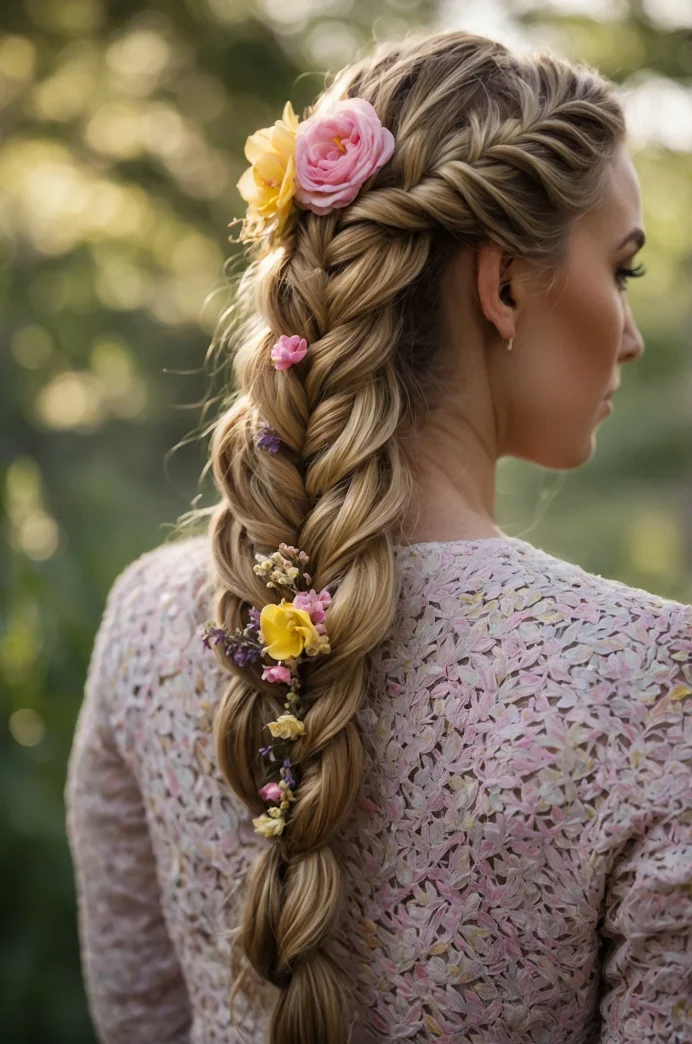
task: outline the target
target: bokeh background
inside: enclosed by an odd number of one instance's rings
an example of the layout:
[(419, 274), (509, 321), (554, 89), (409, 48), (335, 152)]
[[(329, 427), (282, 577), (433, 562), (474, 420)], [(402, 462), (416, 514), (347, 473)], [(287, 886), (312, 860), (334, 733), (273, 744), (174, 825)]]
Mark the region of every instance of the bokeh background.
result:
[(634, 159), (640, 178), (648, 243), (639, 256), (649, 271), (627, 289), (648, 348), (637, 366), (626, 366), (615, 412), (598, 430), (598, 449), (587, 466), (565, 474), (507, 461), (500, 466), (499, 519), (504, 528), (598, 573), (692, 603), (692, 350), (692, 0), (573, 0), (569, 2), (346, 0), (7, 0), (0, 9), (0, 292), (2, 303), (0, 370), (0, 474), (2, 537), (0, 570), (0, 1038), (7, 1044), (94, 1044), (80, 973), (71, 865), (64, 835), (63, 791), (66, 763), (94, 636), (110, 584), (129, 561), (168, 538), (184, 512), (213, 503), (213, 488), (199, 477), (205, 462), (204, 411), (214, 404), (205, 359), (216, 317), (229, 302), (228, 269), (243, 264), (242, 246), (228, 244), (228, 222), (245, 212), (235, 184), (247, 165), (242, 149), (247, 135), (279, 118), (287, 97), (299, 114), (333, 72), (372, 40), (395, 37), (413, 28), (466, 28), (496, 36), (521, 50), (546, 45), (593, 63), (623, 86)]

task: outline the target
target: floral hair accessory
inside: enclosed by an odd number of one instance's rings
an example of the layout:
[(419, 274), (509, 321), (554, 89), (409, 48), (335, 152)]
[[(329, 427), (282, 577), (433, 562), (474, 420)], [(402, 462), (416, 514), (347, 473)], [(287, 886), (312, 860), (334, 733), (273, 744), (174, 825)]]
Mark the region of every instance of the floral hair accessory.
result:
[(296, 198), (307, 208), (317, 214), (323, 215), (352, 202), (364, 182), (390, 159), (394, 151), (395, 139), (390, 130), (382, 125), (373, 106), (361, 97), (339, 100), (324, 114), (315, 115), (298, 125), (295, 162), (297, 187)]
[(260, 238), (268, 231), (280, 234), (292, 210), (295, 187), (295, 144), (298, 119), (293, 110), (291, 103), (287, 100), (280, 120), (275, 121), (272, 127), (262, 128), (247, 138), (243, 152), (251, 165), (236, 184), (241, 196), (249, 204), (240, 237), (240, 241), (250, 241)]
[(283, 790), (277, 782), (270, 782), (264, 786), (258, 791), (261, 797), (266, 801), (280, 801), (283, 797)]
[(283, 370), (287, 369), (292, 365), (301, 361), (306, 354), (308, 345), (306, 339), (296, 335), (288, 336), (282, 333), (279, 338), (275, 343), (271, 351), (271, 358), (274, 363), (277, 370)]
[(248, 205), (238, 242), (250, 242), (266, 238), (270, 247), (290, 225), (298, 206), (320, 215), (327, 214), (352, 202), (364, 182), (391, 158), (396, 143), (392, 132), (382, 124), (372, 104), (361, 98), (345, 98), (331, 103), (323, 110), (300, 123), (288, 100), (281, 117), (272, 127), (262, 128), (247, 138), (244, 153), (250, 164), (237, 183), (237, 188)]
[(266, 725), (276, 742), (259, 748), (260, 755), (277, 764), (275, 748), (282, 747), (279, 778), (269, 780), (258, 792), (265, 802), (276, 802), (252, 822), (256, 832), (267, 837), (280, 835), (286, 824), (285, 813), (295, 799), (293, 767), (288, 751), (292, 742), (306, 734), (301, 712), (299, 693), (301, 683), (298, 668), (304, 656), (310, 657), (331, 652), (325, 624), (326, 610), (331, 603), (331, 594), (326, 588), (318, 593), (310, 585), (312, 578), (304, 569), (309, 559), (305, 552), (283, 542), (271, 556), (256, 554), (255, 573), (264, 577), (266, 586), (271, 588), (288, 587), (295, 591), (291, 603), (282, 597), (280, 604), (269, 603), (260, 610), (250, 607), (248, 626), (232, 635), (208, 620), (201, 635), (204, 646), (211, 649), (211, 642), (223, 645), (225, 654), (241, 667), (256, 661), (266, 654), (281, 663), (263, 668), (262, 680), (288, 684), (284, 706), (286, 712)]
[(282, 440), (265, 421), (262, 421), (259, 430), (255, 436), (255, 445), (261, 449), (265, 449), (274, 454), (279, 450)]

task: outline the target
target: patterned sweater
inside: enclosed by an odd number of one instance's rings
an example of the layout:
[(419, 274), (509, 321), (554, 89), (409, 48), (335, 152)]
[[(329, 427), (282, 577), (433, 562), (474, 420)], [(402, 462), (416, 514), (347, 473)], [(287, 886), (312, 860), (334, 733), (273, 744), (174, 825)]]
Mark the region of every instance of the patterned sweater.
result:
[[(347, 884), (334, 950), (356, 987), (351, 1044), (403, 1041), (445, 1044), (692, 1044), (692, 607), (594, 574), (513, 537), (488, 539), (419, 543), (394, 549), (401, 582), (395, 625), (375, 656), (372, 691), (358, 715), (365, 747), (365, 772), (356, 809), (337, 841)], [(68, 836), (75, 869), (84, 981), (94, 1024), (103, 1044), (264, 1044), (275, 989), (250, 972), (229, 1010), (229, 951), (246, 871), (267, 839), (255, 834), (250, 813), (225, 784), (214, 761), (212, 715), (229, 679), (200, 640), (202, 624), (213, 616), (206, 536), (166, 543), (127, 565), (111, 589), (95, 642), (68, 768), (65, 792)]]

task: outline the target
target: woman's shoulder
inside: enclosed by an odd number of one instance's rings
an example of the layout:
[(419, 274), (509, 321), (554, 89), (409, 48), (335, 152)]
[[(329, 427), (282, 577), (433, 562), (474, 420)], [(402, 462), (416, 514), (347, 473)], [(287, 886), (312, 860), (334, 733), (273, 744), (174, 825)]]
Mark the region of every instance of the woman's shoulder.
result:
[(117, 575), (111, 586), (96, 639), (90, 672), (105, 679), (108, 695), (104, 696), (111, 722), (127, 741), (136, 730), (132, 724), (143, 711), (150, 711), (160, 686), (168, 684), (175, 688), (175, 680), (195, 678), (201, 665), (209, 661), (209, 670), (220, 669), (204, 649), (201, 638), (203, 625), (212, 611), (213, 594), (208, 539), (205, 534), (169, 540), (131, 560)]
[(404, 577), (432, 599), (446, 591), (482, 593), (487, 602), (514, 596), (520, 602), (522, 594), (529, 605), (545, 600), (570, 604), (589, 603), (592, 607), (594, 617), (599, 608), (626, 618), (628, 614), (648, 611), (656, 615), (663, 610), (684, 617), (692, 624), (692, 606), (610, 577), (589, 571), (576, 562), (555, 555), (518, 537), (438, 542), (434, 541), (398, 546), (394, 549)]
[(121, 682), (126, 674), (134, 674), (130, 681), (139, 687), (145, 672), (164, 674), (185, 655), (194, 659), (196, 654), (201, 655), (202, 643), (194, 640), (201, 634), (201, 628), (212, 612), (213, 588), (208, 540), (204, 534), (169, 540), (131, 560), (117, 575), (109, 590), (100, 628), (100, 644), (109, 648), (111, 659), (124, 661), (113, 666)]
[(401, 600), (396, 636), (405, 639), (409, 653), (435, 655), (431, 650), (448, 648), (452, 658), (472, 640), (500, 648), (520, 669), (539, 655), (549, 657), (554, 673), (586, 684), (589, 672), (619, 679), (634, 674), (645, 687), (653, 674), (662, 674), (662, 664), (679, 683), (692, 686), (692, 606), (590, 571), (574, 562), (556, 556), (518, 538), (497, 539), (480, 541), (433, 542), (396, 548), (401, 568)]
[(170, 540), (142, 553), (123, 567), (115, 579), (108, 596), (108, 602), (117, 602), (120, 610), (126, 617), (137, 618), (157, 614), (167, 615), (186, 606), (192, 612), (208, 612), (207, 597), (211, 590), (209, 543), (207, 535), (195, 535)]

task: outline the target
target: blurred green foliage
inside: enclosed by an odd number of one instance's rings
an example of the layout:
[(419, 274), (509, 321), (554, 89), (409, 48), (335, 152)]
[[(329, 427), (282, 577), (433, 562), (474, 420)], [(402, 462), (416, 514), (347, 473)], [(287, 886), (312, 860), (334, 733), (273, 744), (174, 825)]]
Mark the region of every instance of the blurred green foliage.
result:
[[(452, 4), (437, 7), (419, 0), (293, 0), (156, 0), (24, 0), (0, 11), (0, 212), (2, 332), (0, 359), (0, 505), (3, 542), (0, 629), (0, 916), (0, 1038), (7, 1044), (94, 1042), (80, 977), (72, 872), (62, 827), (65, 768), (97, 623), (114, 576), (137, 555), (161, 542), (194, 499), (211, 504), (213, 495), (198, 484), (206, 444), (197, 437), (208, 382), (203, 360), (217, 315), (229, 302), (223, 262), (237, 263), (239, 247), (227, 244), (227, 223), (245, 211), (234, 185), (247, 164), (242, 151), (247, 134), (276, 120), (287, 97), (299, 113), (322, 87), (324, 71), (336, 69), (372, 38), (392, 37), (416, 26), (444, 26)], [(636, 92), (641, 112), (662, 97), (679, 112), (676, 140), (666, 140), (664, 121), (652, 121), (661, 133), (645, 136), (634, 157), (641, 179), (648, 243), (642, 256), (650, 273), (628, 291), (648, 347), (639, 365), (625, 369), (617, 410), (599, 432), (597, 453), (579, 472), (557, 474), (507, 460), (500, 468), (499, 513), (504, 527), (592, 570), (692, 602), (692, 495), (688, 463), (692, 395), (689, 282), (692, 271), (692, 104), (688, 85), (692, 69), (691, 29), (656, 20), (652, 5), (631, 1), (599, 21), (522, 1), (506, 8), (528, 39), (593, 62)]]

